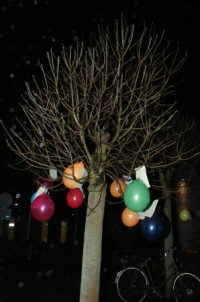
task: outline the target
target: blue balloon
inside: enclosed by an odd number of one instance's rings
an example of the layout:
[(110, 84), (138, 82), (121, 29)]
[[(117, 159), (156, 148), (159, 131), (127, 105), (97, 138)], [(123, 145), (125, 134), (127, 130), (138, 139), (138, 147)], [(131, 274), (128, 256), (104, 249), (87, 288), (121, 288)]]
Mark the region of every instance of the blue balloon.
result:
[(162, 217), (162, 215), (160, 215), (156, 212), (155, 211), (151, 218), (147, 217), (142, 221), (141, 228), (141, 232), (144, 238), (149, 241), (157, 241), (161, 239), (162, 239), (164, 232), (164, 225)]
[(31, 205), (34, 200), (37, 193), (37, 191), (33, 193), (31, 197), (30, 201)]

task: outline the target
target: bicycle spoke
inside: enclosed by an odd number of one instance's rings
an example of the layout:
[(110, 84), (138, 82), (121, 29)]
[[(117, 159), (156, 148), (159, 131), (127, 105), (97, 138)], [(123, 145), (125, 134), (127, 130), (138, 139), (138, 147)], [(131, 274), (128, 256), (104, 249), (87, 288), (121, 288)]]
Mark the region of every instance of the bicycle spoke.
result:
[(176, 279), (173, 286), (173, 290), (175, 295), (178, 302), (195, 302), (199, 301), (200, 295), (200, 280), (195, 275), (188, 273), (181, 273)]
[(146, 277), (144, 273), (138, 269), (131, 267), (133, 268), (128, 268), (121, 272), (118, 279), (117, 283), (117, 287), (118, 293), (122, 300), (126, 302), (138, 302), (142, 301), (145, 297), (145, 295), (143, 291), (144, 287), (148, 282)]

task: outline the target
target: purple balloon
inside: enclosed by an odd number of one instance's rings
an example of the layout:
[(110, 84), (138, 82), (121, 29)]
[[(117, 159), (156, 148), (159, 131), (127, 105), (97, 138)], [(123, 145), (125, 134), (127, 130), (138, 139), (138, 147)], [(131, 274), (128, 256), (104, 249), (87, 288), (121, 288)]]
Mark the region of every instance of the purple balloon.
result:
[(37, 181), (40, 182), (36, 184), (36, 190), (38, 190), (42, 185), (42, 187), (51, 188), (54, 186), (54, 182), (52, 178), (49, 176), (44, 177), (46, 178), (41, 178)]
[(50, 219), (54, 213), (55, 207), (54, 203), (50, 196), (47, 194), (43, 193), (34, 199), (33, 203), (31, 205), (31, 213), (34, 218), (39, 221), (45, 221)]

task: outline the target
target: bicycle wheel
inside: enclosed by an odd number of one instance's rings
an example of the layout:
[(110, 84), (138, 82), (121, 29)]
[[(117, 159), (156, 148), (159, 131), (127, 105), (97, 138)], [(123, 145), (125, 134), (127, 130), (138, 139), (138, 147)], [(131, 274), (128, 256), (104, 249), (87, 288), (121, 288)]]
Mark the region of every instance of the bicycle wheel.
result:
[(173, 291), (177, 302), (190, 301), (196, 302), (199, 301), (200, 295), (200, 279), (196, 276), (192, 274), (188, 273), (180, 273), (176, 278), (173, 284)]
[(124, 302), (139, 302), (143, 300), (145, 298), (146, 294), (144, 294), (144, 290), (146, 285), (149, 284), (148, 279), (144, 272), (139, 269), (135, 267), (131, 267), (129, 268), (124, 269), (126, 270), (121, 271), (118, 277), (117, 282), (117, 290), (120, 297)]

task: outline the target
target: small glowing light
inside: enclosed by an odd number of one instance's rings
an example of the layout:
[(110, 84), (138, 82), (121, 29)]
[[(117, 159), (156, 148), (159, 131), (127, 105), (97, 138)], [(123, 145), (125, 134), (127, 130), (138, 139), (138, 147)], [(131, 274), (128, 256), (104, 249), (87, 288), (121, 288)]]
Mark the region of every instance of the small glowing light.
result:
[(21, 196), (21, 194), (17, 193), (16, 196), (16, 198), (20, 198)]
[(9, 225), (9, 227), (14, 227), (15, 225), (15, 223), (14, 222), (10, 222)]
[(18, 203), (15, 203), (14, 206), (18, 206)]
[(10, 78), (14, 78), (16, 76), (14, 74), (10, 74)]
[(21, 288), (24, 286), (24, 282), (21, 282), (17, 285)]

